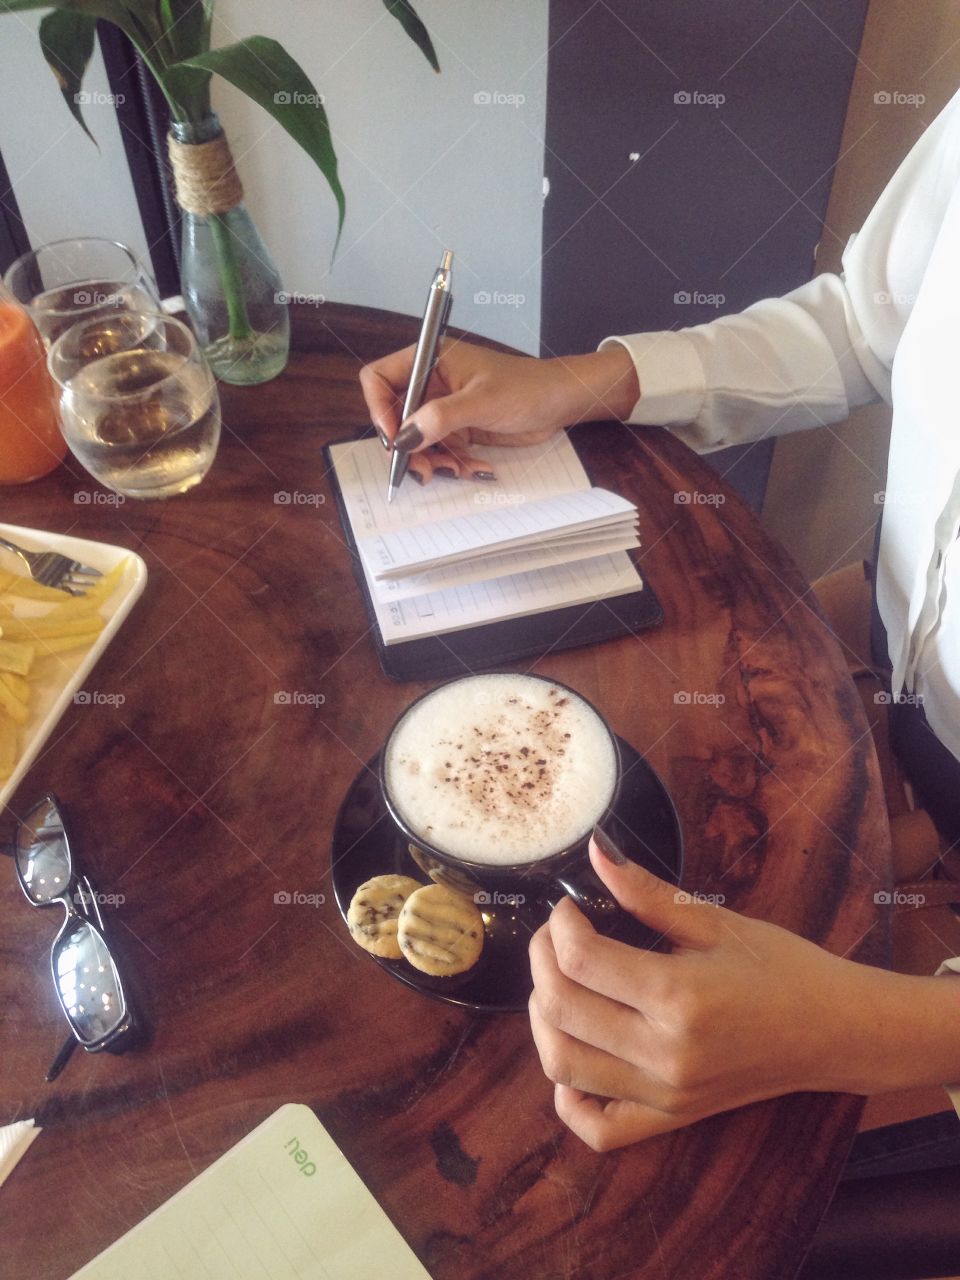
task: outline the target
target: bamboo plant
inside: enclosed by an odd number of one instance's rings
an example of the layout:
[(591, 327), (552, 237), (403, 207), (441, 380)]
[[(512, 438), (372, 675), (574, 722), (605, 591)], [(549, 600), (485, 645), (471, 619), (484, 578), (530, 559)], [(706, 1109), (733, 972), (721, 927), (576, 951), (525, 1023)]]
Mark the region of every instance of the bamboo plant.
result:
[[(128, 37), (165, 96), (173, 121), (198, 125), (211, 114), (210, 83), (215, 73), (235, 86), (270, 114), (317, 164), (333, 195), (338, 209), (337, 240), (342, 230), (346, 201), (323, 100), (302, 68), (275, 39), (255, 35), (225, 46), (211, 49), (211, 27), (215, 0), (0, 0), (0, 14), (49, 9), (38, 26), (42, 53), (53, 72), (67, 107), (92, 141), (81, 110), (83, 78), (94, 49), (97, 20), (111, 22)], [(214, 214), (211, 223), (219, 274), (230, 319), (230, 336), (243, 338), (246, 321), (242, 289), (231, 256), (231, 238)], [(437, 72), (440, 68), (430, 36), (408, 0), (380, 0)]]

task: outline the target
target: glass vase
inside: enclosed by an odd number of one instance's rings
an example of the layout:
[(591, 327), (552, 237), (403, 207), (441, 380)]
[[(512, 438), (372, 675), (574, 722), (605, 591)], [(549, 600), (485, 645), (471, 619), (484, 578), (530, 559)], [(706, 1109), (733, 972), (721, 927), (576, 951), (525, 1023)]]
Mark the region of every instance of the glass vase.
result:
[[(182, 215), (181, 291), (195, 334), (216, 377), (229, 384), (250, 385), (265, 382), (281, 373), (287, 362), (289, 350), (289, 312), (280, 277), (242, 200), (224, 212), (202, 214), (185, 209), (178, 174), (178, 194)], [(179, 144), (201, 144), (222, 138), (222, 131), (215, 112), (198, 122), (173, 122), (170, 135)]]

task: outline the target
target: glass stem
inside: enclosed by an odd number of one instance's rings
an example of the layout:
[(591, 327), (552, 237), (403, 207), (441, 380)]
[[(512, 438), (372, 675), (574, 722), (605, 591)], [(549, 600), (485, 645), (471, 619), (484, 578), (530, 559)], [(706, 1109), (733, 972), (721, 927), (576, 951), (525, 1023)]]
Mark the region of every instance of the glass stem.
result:
[(229, 321), (229, 336), (234, 339), (245, 339), (250, 337), (252, 331), (247, 312), (243, 281), (236, 255), (232, 234), (226, 222), (225, 214), (212, 214), (210, 218), (210, 229), (217, 256)]

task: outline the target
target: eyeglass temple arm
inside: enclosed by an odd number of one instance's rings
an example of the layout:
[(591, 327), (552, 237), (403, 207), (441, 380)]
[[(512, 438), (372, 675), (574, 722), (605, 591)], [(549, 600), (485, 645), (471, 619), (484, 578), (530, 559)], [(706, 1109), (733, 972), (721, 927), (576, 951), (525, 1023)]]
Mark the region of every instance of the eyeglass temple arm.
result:
[(57, 1079), (68, 1062), (77, 1046), (78, 1042), (72, 1033), (66, 1039), (48, 1069), (44, 1078), (46, 1083), (50, 1083)]

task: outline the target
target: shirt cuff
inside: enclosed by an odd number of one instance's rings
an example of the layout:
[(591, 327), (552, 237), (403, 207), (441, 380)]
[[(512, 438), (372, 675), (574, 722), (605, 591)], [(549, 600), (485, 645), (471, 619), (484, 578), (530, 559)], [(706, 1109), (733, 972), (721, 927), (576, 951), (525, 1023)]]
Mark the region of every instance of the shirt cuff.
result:
[(702, 361), (693, 343), (683, 331), (667, 331), (606, 337), (598, 349), (608, 349), (614, 342), (624, 347), (632, 357), (640, 385), (640, 397), (625, 420), (628, 424), (672, 426), (685, 424), (695, 420), (703, 407), (706, 391), (706, 383)]
[[(960, 975), (960, 958), (952, 958), (944, 961), (937, 970), (935, 976), (942, 976), (949, 973)], [(943, 1085), (959, 1115), (960, 1113), (960, 1082), (954, 1084)]]

